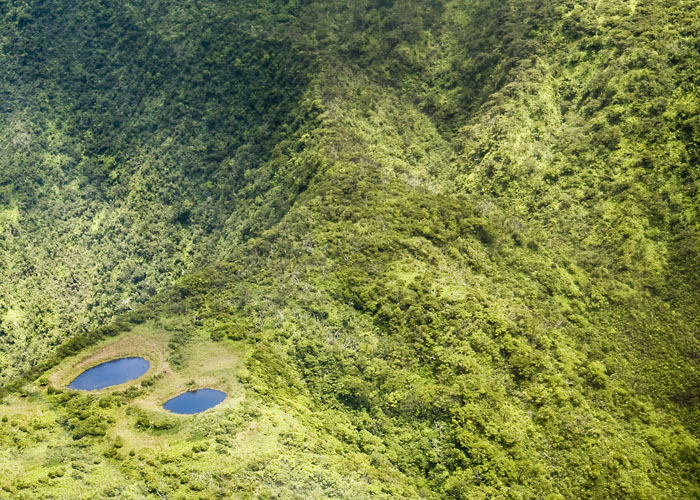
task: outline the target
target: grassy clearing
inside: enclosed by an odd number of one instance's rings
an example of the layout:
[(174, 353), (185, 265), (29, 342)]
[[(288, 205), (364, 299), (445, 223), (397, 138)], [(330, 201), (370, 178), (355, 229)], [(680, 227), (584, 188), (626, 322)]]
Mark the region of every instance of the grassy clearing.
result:
[(164, 411), (161, 404), (184, 391), (205, 387), (221, 390), (227, 393), (227, 399), (216, 407), (216, 411), (230, 408), (242, 400), (244, 394), (236, 376), (240, 370), (241, 351), (229, 341), (214, 342), (202, 335), (197, 336), (177, 350), (181, 356), (177, 365), (168, 361), (174, 353), (170, 347), (177, 333), (151, 323), (138, 326), (116, 339), (108, 339), (92, 347), (79, 356), (68, 358), (47, 375), (48, 387), (59, 389), (65, 388), (72, 380), (85, 370), (111, 360), (127, 357), (143, 357), (149, 361), (151, 369), (141, 377), (116, 386), (109, 387), (95, 393), (101, 395), (117, 393), (136, 386), (143, 390), (143, 394), (133, 399), (133, 404), (145, 410), (154, 411)]
[(111, 360), (127, 357), (142, 357), (149, 361), (150, 365), (149, 371), (143, 376), (120, 385), (107, 388), (102, 391), (111, 392), (122, 390), (137, 383), (142, 379), (150, 377), (163, 371), (167, 353), (167, 349), (163, 338), (154, 331), (146, 331), (142, 333), (128, 333), (117, 340), (109, 339), (100, 343), (89, 349), (87, 353), (67, 359), (48, 374), (49, 385), (55, 388), (61, 388), (65, 387), (80, 374), (90, 368)]

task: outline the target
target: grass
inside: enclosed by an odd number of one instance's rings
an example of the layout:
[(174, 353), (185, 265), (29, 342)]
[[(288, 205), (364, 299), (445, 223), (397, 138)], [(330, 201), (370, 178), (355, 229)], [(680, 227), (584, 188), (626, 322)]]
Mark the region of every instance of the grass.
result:
[(62, 388), (66, 386), (79, 375), (88, 369), (111, 360), (127, 357), (142, 357), (149, 361), (150, 365), (149, 371), (139, 378), (102, 390), (107, 393), (122, 390), (137, 383), (145, 378), (158, 374), (163, 371), (167, 353), (166, 345), (157, 333), (139, 328), (140, 331), (127, 334), (116, 340), (110, 339), (97, 344), (78, 357), (72, 357), (67, 359), (51, 371), (48, 376), (49, 385), (56, 388)]
[(241, 350), (230, 341), (213, 342), (204, 335), (198, 335), (182, 348), (182, 361), (175, 366), (168, 361), (173, 351), (168, 347), (177, 333), (150, 323), (139, 326), (115, 339), (109, 339), (99, 343), (77, 356), (67, 358), (48, 374), (48, 386), (57, 389), (64, 388), (81, 373), (90, 368), (111, 360), (132, 356), (142, 357), (149, 361), (151, 369), (142, 376), (119, 385), (106, 388), (95, 393), (101, 395), (118, 393), (133, 387), (143, 388), (144, 393), (133, 400), (134, 405), (145, 410), (167, 412), (161, 408), (166, 401), (185, 391), (206, 387), (222, 390), (227, 393), (227, 399), (215, 408), (207, 411), (218, 411), (233, 407), (242, 400), (244, 394), (237, 377), (240, 370)]

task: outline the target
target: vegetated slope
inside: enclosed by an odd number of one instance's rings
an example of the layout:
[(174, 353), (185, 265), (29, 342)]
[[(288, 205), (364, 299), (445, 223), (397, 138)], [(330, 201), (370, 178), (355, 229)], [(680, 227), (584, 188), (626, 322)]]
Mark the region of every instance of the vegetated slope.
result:
[(0, 358), (0, 379), (6, 380), (51, 353), (61, 342), (141, 303), (186, 271), (210, 262), (218, 239), (227, 236), (230, 246), (278, 220), (296, 194), (284, 188), (290, 146), (298, 148), (301, 125), (314, 111), (303, 105), (303, 91), (314, 59), (294, 49), (283, 22), (288, 7), (272, 3), (214, 4), (88, 2), (84, 3), (15, 1), (1, 5), (2, 116), (0, 120), (0, 207), (1, 255), (0, 328), (3, 339)]
[[(152, 444), (133, 456), (95, 433), (76, 436), (70, 419), (62, 420), (66, 400), (78, 420), (106, 413), (102, 400), (29, 384), (26, 388), (40, 425), (11, 420), (2, 433), (14, 466), (31, 473), (29, 479), (3, 482), (4, 489), (27, 498), (95, 482), (107, 471), (119, 471), (103, 494), (210, 498), (217, 493), (244, 498), (692, 498), (698, 495), (698, 388), (697, 161), (698, 5), (675, 2), (598, 2), (596, 6), (503, 2), (496, 6), (467, 1), (439, 3), (309, 3), (288, 28), (301, 48), (315, 47), (326, 56), (305, 92), (305, 106), (321, 113), (308, 121), (292, 168), (316, 175), (283, 189), (301, 193), (280, 221), (238, 247), (222, 241), (228, 260), (188, 276), (129, 318), (155, 325), (185, 322), (174, 338), (192, 332), (249, 352), (240, 380), (245, 389), (245, 403), (220, 415), (191, 421), (164, 450), (162, 430), (127, 421), (127, 426)], [(30, 460), (43, 432), (51, 436), (56, 456), (70, 457), (77, 473)], [(266, 444), (253, 452), (228, 438), (257, 426)], [(124, 321), (94, 334), (130, 330)], [(185, 446), (187, 437), (216, 447)], [(130, 407), (134, 394), (124, 393), (118, 403)], [(80, 341), (62, 354), (75, 353)]]

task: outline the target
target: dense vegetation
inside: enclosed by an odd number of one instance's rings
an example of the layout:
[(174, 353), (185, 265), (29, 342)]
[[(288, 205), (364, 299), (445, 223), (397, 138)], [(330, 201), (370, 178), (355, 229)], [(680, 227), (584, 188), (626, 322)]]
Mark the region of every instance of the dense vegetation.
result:
[[(217, 498), (602, 498), (680, 499), (700, 497), (700, 312), (698, 158), (700, 147), (700, 5), (692, 1), (602, 0), (595, 3), (455, 0), (447, 1), (134, 2), (17, 0), (1, 3), (2, 116), (0, 126), (1, 379), (6, 383), (0, 438), (0, 485), (11, 498)], [(134, 331), (166, 332), (168, 361), (179, 374), (210, 342), (240, 355), (225, 376), (241, 386), (241, 404), (188, 420), (176, 419), (140, 403), (157, 380), (96, 396), (77, 394), (49, 381), (56, 365), (74, 363), (90, 345)]]

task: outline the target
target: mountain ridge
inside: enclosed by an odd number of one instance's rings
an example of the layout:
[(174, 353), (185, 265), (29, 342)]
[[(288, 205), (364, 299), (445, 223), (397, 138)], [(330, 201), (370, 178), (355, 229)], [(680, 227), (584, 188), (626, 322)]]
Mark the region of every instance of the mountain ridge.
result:
[[(114, 237), (131, 266), (118, 265), (112, 284), (132, 283), (126, 292), (102, 292), (141, 304), (110, 324), (118, 309), (101, 312), (105, 326), (62, 333), (53, 367), (40, 364), (52, 354), (39, 348), (24, 361), (40, 366), (6, 392), (0, 438), (8, 451), (1, 488), (18, 498), (113, 496), (128, 498), (429, 498), (692, 498), (698, 495), (698, 389), (697, 196), (693, 148), (699, 132), (692, 117), (697, 89), (697, 44), (668, 49), (677, 32), (691, 40), (700, 20), (693, 4), (604, 1), (594, 5), (505, 1), (492, 12), (487, 2), (463, 1), (421, 3), (267, 2), (261, 7), (247, 3), (236, 13), (252, 31), (288, 35), (303, 59), (313, 59), (306, 82), (283, 97), (288, 113), (258, 95), (262, 107), (246, 117), (263, 125), (229, 157), (196, 134), (160, 165), (155, 157), (141, 166), (145, 179), (119, 185), (120, 159), (100, 151), (88, 159), (121, 191), (143, 201), (129, 218), (111, 223), (115, 228), (160, 215), (152, 194), (159, 185), (176, 204), (151, 239), (153, 260), (133, 261), (140, 249), (123, 234)], [(202, 349), (230, 350), (240, 361), (222, 375), (241, 398), (239, 405), (183, 421), (148, 407), (151, 390), (166, 391), (168, 377), (93, 396), (76, 394), (51, 381), (83, 357), (133, 333), (159, 339), (174, 374), (190, 368)], [(271, 53), (252, 48), (250, 74), (268, 74), (274, 88), (277, 69), (259, 73), (271, 58), (282, 70), (295, 55)], [(5, 233), (21, 230), (27, 208), (5, 214)], [(136, 299), (133, 290), (157, 274), (163, 281)], [(227, 4), (206, 3), (213, 16), (222, 10), (220, 30), (228, 23)], [(183, 36), (219, 53), (201, 30)], [(239, 95), (259, 91), (258, 83), (243, 80)], [(177, 158), (205, 163), (173, 171)], [(99, 221), (79, 219), (78, 227), (104, 228)], [(46, 337), (34, 330), (31, 345), (45, 346)], [(18, 131), (8, 128), (3, 143), (11, 145)], [(3, 259), (18, 258), (12, 246), (3, 248)], [(5, 343), (5, 365), (14, 359), (11, 344)], [(168, 259), (187, 259), (184, 273)], [(71, 196), (96, 193), (76, 185)], [(55, 460), (36, 462), (46, 448)], [(172, 16), (193, 16), (168, 5)], [(55, 248), (36, 261), (46, 266)], [(219, 194), (220, 206), (201, 191)], [(266, 130), (266, 108), (274, 123)], [(109, 131), (99, 138), (110, 145)], [(208, 212), (217, 222), (207, 227)]]

